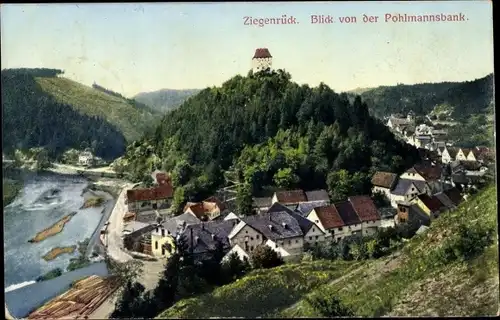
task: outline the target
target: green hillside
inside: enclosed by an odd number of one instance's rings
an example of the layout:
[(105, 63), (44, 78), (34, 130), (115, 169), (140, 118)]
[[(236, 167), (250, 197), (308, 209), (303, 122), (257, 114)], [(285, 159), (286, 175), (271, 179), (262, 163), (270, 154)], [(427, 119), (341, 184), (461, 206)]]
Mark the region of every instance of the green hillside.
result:
[(463, 204), (455, 211), (446, 213), (434, 222), (428, 231), (411, 239), (401, 251), (383, 259), (359, 261), (318, 261), (287, 265), (272, 269), (255, 271), (234, 283), (216, 289), (212, 292), (194, 298), (182, 300), (158, 316), (158, 318), (258, 317), (317, 317), (321, 315), (306, 302), (306, 298), (334, 294), (358, 316), (376, 317), (383, 316), (484, 316), (497, 314), (499, 296), (498, 267), (497, 206), (496, 187), (490, 186)]
[(178, 107), (185, 101), (190, 97), (198, 93), (201, 89), (185, 89), (181, 90), (169, 89), (162, 89), (157, 91), (149, 92), (143, 92), (138, 94), (133, 98), (137, 101), (151, 107), (151, 109), (156, 110), (162, 113), (165, 113), (170, 110), (174, 109)]
[(157, 168), (171, 172), (176, 186), (184, 188), (184, 198), (202, 198), (210, 195), (225, 182), (223, 172), (230, 172), (238, 180), (250, 184), (253, 193), (259, 193), (265, 186), (285, 188), (299, 187), (306, 189), (328, 188), (334, 197), (344, 197), (349, 193), (368, 193), (371, 173), (376, 170), (400, 172), (413, 164), (419, 158), (416, 149), (398, 141), (385, 125), (369, 115), (366, 105), (360, 98), (350, 102), (346, 94), (338, 94), (323, 84), (313, 88), (306, 85), (301, 86), (291, 80), (291, 75), (282, 70), (269, 72), (249, 73), (246, 77), (236, 76), (228, 80), (220, 87), (206, 88), (183, 103), (182, 107), (169, 112), (162, 120), (156, 131), (130, 146), (117, 168), (132, 174), (131, 179), (139, 181), (148, 172)]
[(451, 117), (458, 119), (465, 119), (472, 114), (478, 114), (487, 112), (492, 113), (491, 103), (493, 99), (493, 73), (482, 78), (471, 81), (459, 82), (428, 83), (409, 85), (400, 84), (396, 86), (382, 86), (366, 90), (356, 89), (352, 93), (359, 93), (364, 101), (367, 103), (371, 113), (378, 117), (388, 116), (392, 113), (401, 113), (405, 114), (412, 109), (418, 115), (425, 115), (431, 113), (435, 108), (442, 109), (446, 109), (451, 111)]
[(50, 156), (56, 157), (69, 148), (80, 149), (86, 147), (92, 147), (97, 155), (107, 159), (112, 159), (122, 155), (127, 144), (138, 139), (157, 124), (157, 117), (147, 110), (136, 106), (133, 102), (124, 98), (111, 95), (60, 76), (63, 71), (54, 69), (7, 69), (2, 71), (3, 151), (8, 154), (17, 149), (26, 149), (36, 147), (45, 147), (49, 152)]
[(89, 116), (93, 116), (102, 117), (121, 131), (129, 143), (140, 138), (146, 132), (150, 129), (155, 127), (155, 118), (151, 113), (136, 107), (124, 98), (114, 96), (84, 85), (69, 79), (60, 77), (37, 77), (36, 80), (44, 92), (54, 97), (58, 102), (71, 105), (77, 111)]

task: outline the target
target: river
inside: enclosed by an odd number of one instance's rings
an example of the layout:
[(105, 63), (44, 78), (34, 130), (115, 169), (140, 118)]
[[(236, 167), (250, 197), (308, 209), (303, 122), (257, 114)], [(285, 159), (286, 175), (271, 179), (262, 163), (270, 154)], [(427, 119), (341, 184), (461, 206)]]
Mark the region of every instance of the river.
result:
[[(4, 208), (4, 284), (7, 292), (33, 282), (38, 276), (42, 275), (55, 268), (66, 270), (70, 259), (78, 255), (77, 251), (73, 254), (64, 254), (51, 261), (46, 261), (41, 257), (55, 247), (76, 245), (78, 241), (91, 237), (103, 218), (103, 207), (95, 208), (80, 209), (84, 202), (82, 192), (89, 183), (84, 177), (58, 175), (50, 173), (44, 173), (24, 177), (24, 187), (11, 204)], [(28, 240), (34, 237), (36, 233), (50, 226), (66, 215), (74, 211), (78, 212), (65, 226), (62, 232), (37, 243), (29, 243)], [(51, 190), (61, 190), (53, 196)]]

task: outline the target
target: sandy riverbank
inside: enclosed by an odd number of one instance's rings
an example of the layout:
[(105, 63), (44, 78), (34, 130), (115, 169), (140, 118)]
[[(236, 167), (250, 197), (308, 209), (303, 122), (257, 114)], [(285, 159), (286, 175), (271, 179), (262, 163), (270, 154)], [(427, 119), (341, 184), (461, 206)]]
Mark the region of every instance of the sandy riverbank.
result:
[(27, 241), (30, 242), (38, 242), (42, 241), (47, 238), (55, 235), (61, 232), (64, 228), (65, 224), (69, 222), (71, 219), (77, 212), (73, 212), (65, 216), (57, 222), (48, 228), (47, 228), (42, 231), (37, 233), (35, 237)]
[(53, 260), (54, 259), (60, 255), (69, 253), (73, 253), (76, 249), (76, 245), (72, 246), (64, 247), (58, 247), (54, 248), (49, 252), (43, 256), (43, 259), (47, 261)]

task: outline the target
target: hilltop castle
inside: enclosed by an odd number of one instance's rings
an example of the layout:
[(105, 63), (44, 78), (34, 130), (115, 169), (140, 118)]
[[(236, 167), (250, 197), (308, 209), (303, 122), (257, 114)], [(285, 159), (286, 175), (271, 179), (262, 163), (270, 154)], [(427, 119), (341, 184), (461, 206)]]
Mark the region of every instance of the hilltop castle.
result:
[(252, 59), (252, 68), (254, 72), (258, 72), (272, 67), (272, 56), (267, 48), (260, 48), (256, 49), (255, 53)]

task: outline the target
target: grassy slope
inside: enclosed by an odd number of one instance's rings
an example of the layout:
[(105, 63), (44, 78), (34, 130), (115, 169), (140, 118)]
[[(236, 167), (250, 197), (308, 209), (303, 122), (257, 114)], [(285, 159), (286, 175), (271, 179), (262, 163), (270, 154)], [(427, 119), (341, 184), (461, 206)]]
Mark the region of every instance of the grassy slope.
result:
[(271, 270), (256, 270), (236, 282), (216, 289), (211, 293), (194, 298), (182, 300), (175, 305), (158, 316), (158, 318), (186, 318), (221, 317), (245, 317), (249, 318), (274, 314), (298, 301), (301, 297), (322, 283), (330, 281), (339, 277), (345, 272), (358, 267), (359, 263), (339, 261), (334, 262), (326, 261), (317, 261), (305, 263), (284, 265)]
[(7, 178), (3, 178), (2, 180), (3, 202), (4, 207), (11, 203), (17, 195), (22, 188), (22, 183), (18, 181), (12, 180)]
[(59, 102), (69, 104), (78, 111), (90, 116), (102, 117), (115, 126), (122, 132), (127, 141), (131, 142), (139, 138), (148, 130), (155, 127), (159, 120), (150, 113), (144, 110), (138, 109), (125, 100), (108, 94), (63, 77), (36, 78), (36, 80), (45, 92), (55, 97)]
[(284, 266), (273, 270), (257, 271), (235, 283), (217, 289), (212, 293), (181, 301), (158, 317), (180, 317), (184, 318), (233, 316), (238, 317), (272, 316), (283, 317), (305, 317), (318, 316), (304, 300), (306, 294), (321, 292), (324, 286), (333, 286), (344, 303), (350, 306), (358, 316), (422, 316), (429, 315), (442, 316), (451, 315), (458, 316), (489, 315), (496, 314), (498, 307), (498, 242), (486, 249), (482, 255), (469, 262), (455, 262), (440, 266), (433, 263), (433, 254), (445, 240), (453, 238), (460, 223), (483, 224), (496, 227), (496, 188), (490, 187), (462, 205), (456, 211), (446, 213), (436, 220), (426, 234), (414, 237), (401, 252), (387, 258), (362, 262), (318, 261)]

